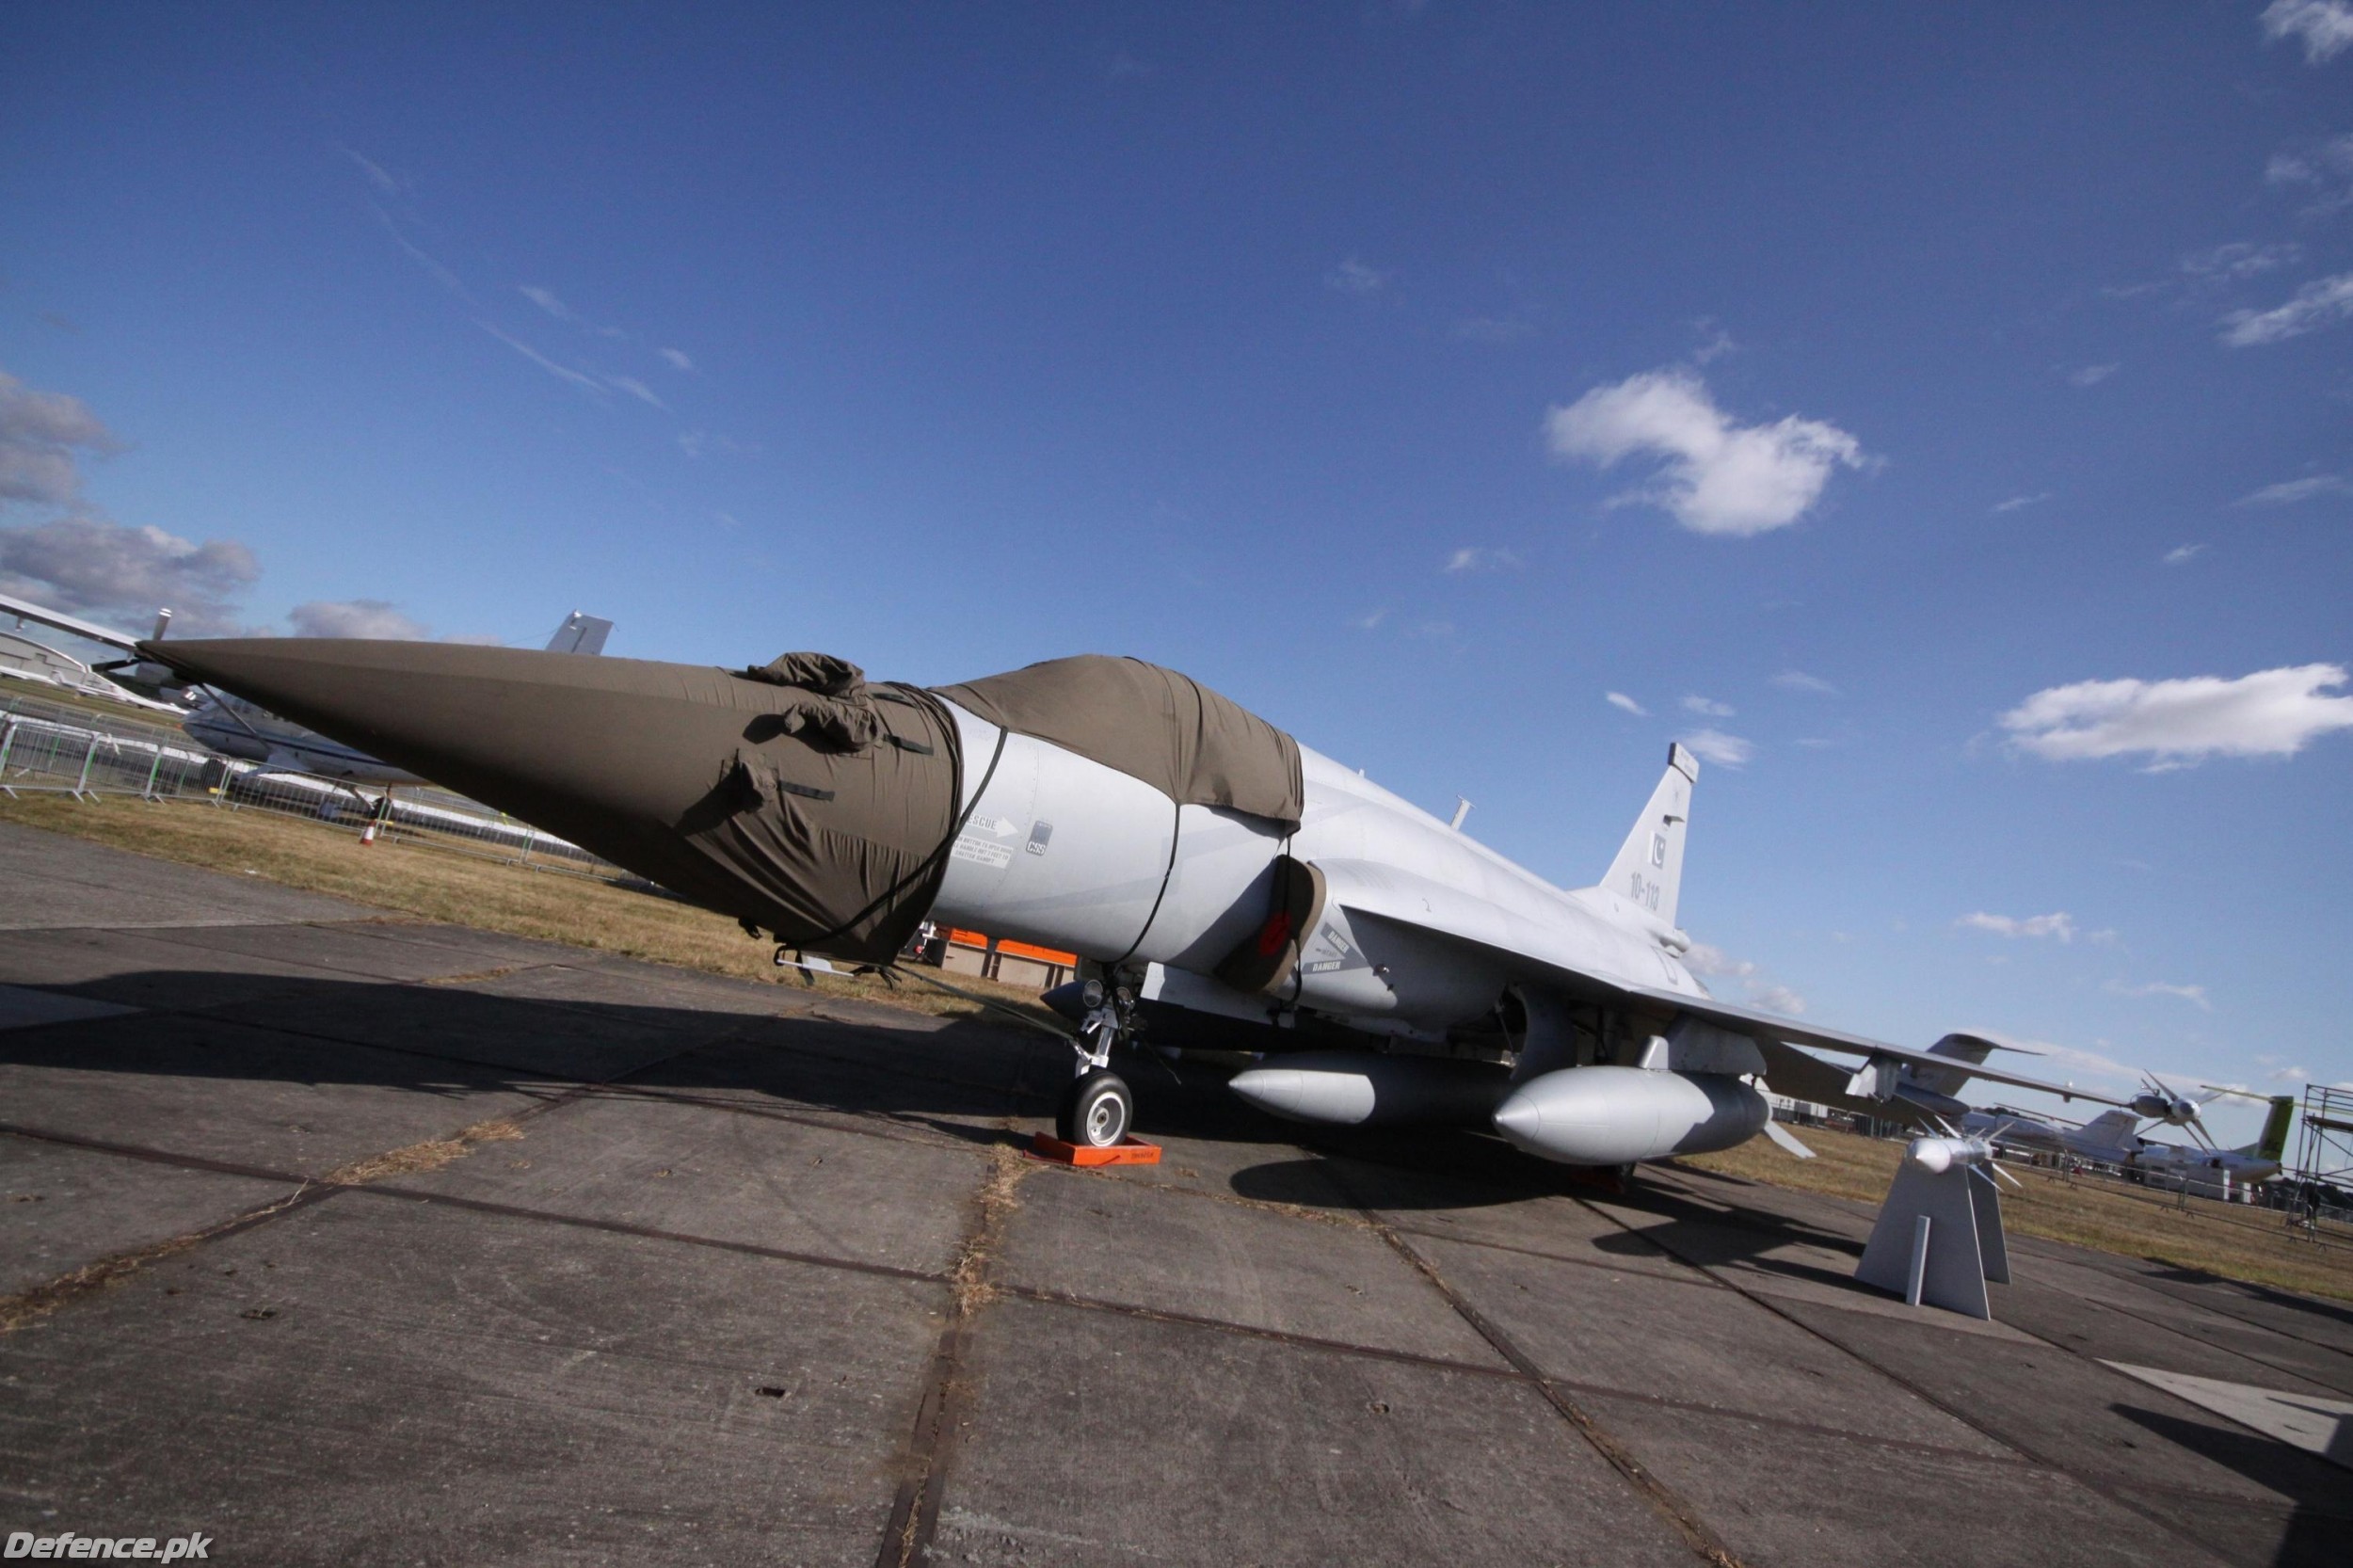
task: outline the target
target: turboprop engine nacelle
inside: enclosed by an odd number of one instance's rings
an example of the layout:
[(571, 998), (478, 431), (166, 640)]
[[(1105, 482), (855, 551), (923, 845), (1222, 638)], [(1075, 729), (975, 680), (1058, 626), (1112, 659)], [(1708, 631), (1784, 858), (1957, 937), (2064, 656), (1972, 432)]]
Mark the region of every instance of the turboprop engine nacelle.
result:
[(1348, 1126), (1480, 1124), (1492, 1115), (1510, 1087), (1508, 1072), (1496, 1065), (1427, 1057), (1346, 1051), (1313, 1051), (1289, 1055), (1237, 1075), (1228, 1085), (1238, 1096), (1259, 1109), (1287, 1119)]
[(1743, 1080), (1721, 1074), (1673, 1072), (1633, 1067), (1596, 1065), (1563, 1069), (1536, 1077), (1519, 1087), (1494, 1114), (1497, 1130), (1524, 1152), (1567, 1164), (1607, 1166), (1731, 1147), (1757, 1134), (1769, 1119), (1769, 1106), (1761, 1093)]
[(2194, 1101), (2159, 1091), (2149, 1091), (2137, 1095), (2128, 1107), (2137, 1114), (2147, 1119), (2161, 1120), (2171, 1126), (2185, 1126), (2198, 1118), (2200, 1108)]

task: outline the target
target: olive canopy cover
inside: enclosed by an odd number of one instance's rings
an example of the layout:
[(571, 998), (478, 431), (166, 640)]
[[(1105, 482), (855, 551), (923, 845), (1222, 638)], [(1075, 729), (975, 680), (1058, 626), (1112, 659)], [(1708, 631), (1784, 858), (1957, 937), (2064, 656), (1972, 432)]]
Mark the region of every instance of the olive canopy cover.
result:
[(1300, 749), (1294, 738), (1181, 673), (1132, 658), (1083, 655), (1036, 664), (1004, 674), (932, 690), (990, 724), (1055, 744), (1141, 780), (1180, 803), (1228, 808), (1298, 827), (1305, 797)]

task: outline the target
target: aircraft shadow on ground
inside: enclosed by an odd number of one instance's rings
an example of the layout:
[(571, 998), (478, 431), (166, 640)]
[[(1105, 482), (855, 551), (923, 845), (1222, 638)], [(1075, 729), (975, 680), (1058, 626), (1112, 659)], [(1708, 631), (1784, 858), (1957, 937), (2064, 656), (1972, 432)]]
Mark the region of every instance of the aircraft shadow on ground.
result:
[[(86, 985), (25, 987), (102, 1000), (220, 996), (224, 978), (243, 982), (227, 1000), (0, 1032), (0, 1066), (69, 1068), (79, 1074), (382, 1087), (452, 1096), (508, 1089), (540, 1095), (584, 1081), (607, 1096), (707, 1096), (787, 1109), (893, 1115), (978, 1142), (998, 1142), (1005, 1132), (971, 1122), (1051, 1114), (1074, 1069), (1070, 1048), (1044, 1033), (988, 1020), (906, 1016), (904, 1023), (859, 1023), (813, 1012), (742, 1013), (683, 1005), (525, 998), (438, 985), (206, 972), (138, 971)], [(1137, 1090), (1144, 1131), (1288, 1145), (1290, 1130), (1227, 1096), (1223, 1075), (1125, 1051), (1114, 1064)], [(40, 1117), (22, 1105), (8, 1120), (34, 1124)]]
[[(212, 971), (137, 971), (82, 985), (27, 987), (99, 1000), (197, 999), (143, 1012), (0, 1032), (0, 1064), (138, 1077), (383, 1087), (454, 1096), (504, 1090), (543, 1095), (589, 1082), (605, 1097), (709, 1098), (764, 1108), (892, 1116), (976, 1144), (1005, 1141), (1000, 1118), (1050, 1116), (1074, 1069), (1069, 1048), (1043, 1032), (974, 1017), (855, 1022), (821, 1011), (849, 999), (806, 998), (818, 1010), (751, 1014), (678, 1004), (520, 997), (443, 985)], [(1137, 1093), (1142, 1135), (1263, 1147), (1280, 1156), (1236, 1171), (1228, 1180), (1238, 1196), (1312, 1208), (1414, 1212), (1499, 1206), (1556, 1195), (1605, 1195), (1587, 1176), (1523, 1156), (1494, 1135), (1467, 1128), (1350, 1129), (1280, 1122), (1241, 1103), (1226, 1091), (1226, 1070), (1125, 1050), (1112, 1063)], [(1759, 1211), (1728, 1216), (1645, 1184), (1641, 1176), (1612, 1200), (1667, 1220), (1650, 1233), (1670, 1250), (1710, 1262), (1753, 1256), (1793, 1241), (1853, 1250), (1850, 1242)], [(1646, 1254), (1654, 1240), (1605, 1236), (1601, 1246)], [(6, 1120), (40, 1127), (40, 1112), (21, 1104)]]
[(2117, 1404), (2114, 1412), (2165, 1441), (2210, 1459), (2292, 1500), (2294, 1508), (2272, 1559), (2274, 1568), (2340, 1568), (2353, 1554), (2353, 1475), (2325, 1460), (2271, 1438), (2125, 1404)]
[(2182, 1285), (2201, 1288), (2219, 1287), (2272, 1306), (2292, 1310), (2353, 1328), (2353, 1306), (2285, 1292), (2256, 1283), (2233, 1280), (2201, 1270), (2174, 1267), (2149, 1272), (2143, 1277), (2149, 1280)]

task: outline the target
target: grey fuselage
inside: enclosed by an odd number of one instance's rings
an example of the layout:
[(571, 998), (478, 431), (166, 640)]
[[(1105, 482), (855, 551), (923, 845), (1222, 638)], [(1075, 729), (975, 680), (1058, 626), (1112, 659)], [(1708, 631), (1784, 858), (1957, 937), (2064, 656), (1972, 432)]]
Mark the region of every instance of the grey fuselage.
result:
[[(1059, 746), (1020, 733), (1001, 732), (950, 702), (964, 749), (966, 822), (953, 845), (931, 918), (1110, 963), (1151, 964), (1145, 997), (1266, 1022), (1270, 1000), (1219, 984), (1210, 972), (1264, 921), (1278, 856), (1314, 862), (1337, 879), (1379, 883), (1379, 899), (1333, 900), (1303, 941), (1297, 978), (1283, 1003), (1376, 1033), (1438, 1040), (1449, 1029), (1490, 1015), (1516, 975), (1515, 955), (1696, 998), (1707, 995), (1678, 956), (1687, 940), (1626, 898), (1600, 888), (1565, 892), (1328, 758), (1302, 746), (1305, 811), (1298, 830), (1226, 809), (1176, 804), (1150, 785)], [(1449, 932), (1477, 934), (1477, 942), (1450, 940), (1414, 924), (1362, 914), (1366, 902), (1446, 915)]]

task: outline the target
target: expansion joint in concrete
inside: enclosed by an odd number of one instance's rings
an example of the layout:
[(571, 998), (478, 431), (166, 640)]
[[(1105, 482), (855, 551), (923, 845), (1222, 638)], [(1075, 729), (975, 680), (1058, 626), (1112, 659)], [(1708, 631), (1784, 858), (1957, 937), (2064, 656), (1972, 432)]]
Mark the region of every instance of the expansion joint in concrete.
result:
[(1017, 1199), (1016, 1189), (1032, 1168), (1012, 1142), (1011, 1117), (1007, 1117), (1006, 1140), (994, 1146), (985, 1175), (971, 1197), (967, 1229), (950, 1276), (946, 1319), (922, 1384), (901, 1468), (901, 1479), (877, 1552), (876, 1568), (912, 1568), (926, 1560), (936, 1528), (957, 1433), (980, 1393), (965, 1363), (974, 1320), (1000, 1292), (992, 1279), (995, 1258)]
[[(2212, 1548), (2161, 1512), (2137, 1501), (2121, 1490), (2055, 1459), (2028, 1450), (1975, 1416), (1963, 1403), (1944, 1399), (1925, 1385), (1891, 1368), (1879, 1365), (1720, 1269), (1677, 1256), (1675, 1261), (1715, 1279), (1749, 1302), (1795, 1327), (1950, 1416), (2024, 1462), (2063, 1477), (2114, 1505), (2139, 1516), (2201, 1555), (2212, 1557)], [(1583, 1206), (1630, 1236), (1641, 1237), (1642, 1233), (1603, 1207), (1579, 1199)], [(2065, 1354), (2077, 1354), (2065, 1346), (2034, 1335), (2036, 1341)], [(1664, 1256), (1675, 1256), (1653, 1240)]]
[(1459, 1317), (1539, 1391), (1559, 1416), (1625, 1481), (1698, 1558), (1717, 1568), (1741, 1568), (1740, 1560), (1701, 1517), (1695, 1507), (1641, 1464), (1628, 1448), (1572, 1398), (1566, 1387), (1545, 1377), (1534, 1360), (1449, 1283), (1436, 1266), (1371, 1208), (1362, 1210), (1376, 1234), (1441, 1295)]

